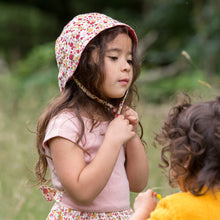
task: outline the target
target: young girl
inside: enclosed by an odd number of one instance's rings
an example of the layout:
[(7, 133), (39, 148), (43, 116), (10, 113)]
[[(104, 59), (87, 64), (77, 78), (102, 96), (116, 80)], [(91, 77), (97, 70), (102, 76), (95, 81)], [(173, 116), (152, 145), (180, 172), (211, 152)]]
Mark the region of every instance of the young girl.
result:
[(58, 78), (61, 95), (51, 103), (39, 120), (37, 130), (37, 147), (39, 155), (39, 159), (36, 165), (36, 174), (40, 184), (47, 182), (45, 177), (48, 164), (50, 169), (53, 188), (44, 185), (40, 187), (46, 199), (56, 201), (49, 214), (47, 219), (128, 219), (131, 213), (129, 197), (129, 190), (139, 192), (145, 188), (148, 178), (148, 164), (144, 147), (138, 133), (138, 126), (139, 122), (138, 115), (131, 107), (133, 99), (136, 94), (134, 83), (140, 73), (136, 55), (137, 45), (137, 36), (132, 28), (100, 13), (90, 13), (77, 16), (66, 25), (56, 42), (56, 57), (59, 70)]
[(160, 201), (156, 204), (156, 193), (150, 189), (141, 194), (137, 197), (134, 205), (135, 213), (130, 220), (162, 219), (164, 220), (168, 219), (207, 220), (219, 219), (220, 213), (220, 97), (212, 101), (203, 102), (192, 105), (189, 97), (186, 97), (182, 103), (172, 108), (168, 117), (162, 128), (162, 132), (156, 136), (156, 142), (163, 146), (161, 156), (163, 164), (163, 168), (169, 167), (169, 182), (173, 185), (179, 185), (181, 192), (168, 196)]

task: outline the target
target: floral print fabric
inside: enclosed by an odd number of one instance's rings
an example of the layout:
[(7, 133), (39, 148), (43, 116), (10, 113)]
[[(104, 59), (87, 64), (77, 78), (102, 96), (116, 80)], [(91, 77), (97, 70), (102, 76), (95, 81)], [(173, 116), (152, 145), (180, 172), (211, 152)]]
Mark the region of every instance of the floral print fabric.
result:
[(132, 210), (133, 209), (114, 212), (92, 212), (78, 211), (62, 206), (61, 207), (62, 196), (62, 192), (56, 189), (49, 187), (45, 185), (43, 185), (39, 187), (44, 197), (47, 201), (55, 201), (57, 202), (51, 210), (46, 219), (47, 220), (125, 220), (129, 219), (129, 218), (133, 212)]
[(61, 207), (57, 207), (54, 209), (52, 209), (48, 216), (46, 220), (128, 220), (132, 213), (132, 210), (128, 210), (117, 212), (106, 212), (102, 213), (96, 212), (90, 212), (76, 211), (69, 208), (64, 207), (60, 206)]
[(55, 50), (57, 63), (59, 70), (58, 80), (59, 82), (60, 92), (64, 89), (65, 85), (68, 80), (74, 73), (77, 67), (82, 53), (85, 48), (90, 41), (102, 31), (109, 28), (117, 26), (127, 26), (132, 35), (136, 45), (137, 45), (137, 37), (133, 29), (127, 25), (123, 23), (117, 21), (103, 14), (97, 13), (89, 13), (87, 14), (82, 14), (75, 17), (65, 26), (61, 34), (56, 41)]
[(62, 193), (61, 191), (54, 188), (48, 187), (50, 186), (42, 185), (41, 184), (40, 189), (44, 197), (47, 201), (52, 201), (61, 202), (62, 200), (63, 191)]

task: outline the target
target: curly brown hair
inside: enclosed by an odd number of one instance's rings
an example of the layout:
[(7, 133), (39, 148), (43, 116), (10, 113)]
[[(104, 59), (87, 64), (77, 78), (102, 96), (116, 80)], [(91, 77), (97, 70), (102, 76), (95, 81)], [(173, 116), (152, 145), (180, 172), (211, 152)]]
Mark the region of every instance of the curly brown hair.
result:
[(168, 169), (169, 184), (173, 187), (180, 184), (183, 187), (184, 191), (188, 191), (197, 196), (205, 194), (209, 190), (214, 191), (215, 188), (220, 188), (220, 110), (220, 97), (217, 97), (215, 100), (191, 104), (191, 100), (188, 95), (184, 95), (181, 103), (171, 108), (169, 112), (166, 120), (163, 125), (160, 133), (156, 134), (155, 139), (155, 143), (162, 146), (161, 156), (162, 162), (159, 166), (165, 171)]
[[(46, 129), (50, 120), (55, 116), (64, 110), (73, 110), (81, 123), (81, 128), (80, 135), (77, 142), (78, 144), (84, 133), (84, 124), (80, 113), (82, 109), (92, 121), (93, 127), (99, 123), (94, 117), (94, 113), (105, 116), (106, 120), (110, 120), (114, 117), (112, 112), (108, 110), (105, 106), (89, 98), (79, 87), (71, 77), (67, 83), (61, 95), (50, 103), (43, 114), (41, 116), (38, 122), (36, 140), (39, 157), (35, 167), (35, 173), (39, 184), (46, 182), (46, 174), (48, 165), (47, 162), (47, 157), (44, 149), (42, 145), (45, 135)], [(78, 66), (74, 75), (91, 93), (101, 98), (103, 98), (99, 91), (100, 91), (100, 87), (104, 79), (104, 74), (103, 67), (106, 44), (114, 39), (121, 33), (125, 33), (129, 35), (132, 41), (133, 80), (129, 90), (129, 92), (124, 105), (135, 107), (135, 100), (138, 101), (138, 95), (136, 87), (134, 84), (140, 73), (140, 64), (136, 55), (136, 51), (137, 49), (133, 38), (127, 27), (121, 26), (116, 26), (102, 32), (93, 39), (87, 46), (83, 52)], [(94, 49), (98, 49), (99, 55), (98, 63), (91, 59), (92, 52)], [(112, 99), (107, 101), (115, 106), (118, 106), (122, 99)], [(140, 137), (142, 138), (143, 134), (143, 130), (140, 123)]]

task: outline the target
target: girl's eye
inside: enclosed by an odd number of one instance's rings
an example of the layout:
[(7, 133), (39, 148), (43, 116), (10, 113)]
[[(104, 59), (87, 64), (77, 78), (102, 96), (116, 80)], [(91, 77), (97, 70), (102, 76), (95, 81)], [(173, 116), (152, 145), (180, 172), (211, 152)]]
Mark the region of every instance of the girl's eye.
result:
[(118, 59), (118, 58), (113, 56), (109, 56), (110, 59), (114, 61)]
[(133, 64), (133, 60), (131, 59), (130, 59), (126, 61), (128, 62), (128, 63), (132, 65)]

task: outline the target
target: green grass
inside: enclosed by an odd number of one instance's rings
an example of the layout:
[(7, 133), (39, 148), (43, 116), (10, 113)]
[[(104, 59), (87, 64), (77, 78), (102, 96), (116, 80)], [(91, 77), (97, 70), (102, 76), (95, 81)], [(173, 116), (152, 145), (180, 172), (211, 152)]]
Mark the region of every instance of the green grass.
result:
[[(1, 75), (0, 78), (0, 163), (0, 171), (1, 175), (0, 182), (0, 220), (24, 220), (22, 219), (34, 220), (45, 219), (52, 205), (44, 200), (38, 187), (31, 187), (34, 176), (32, 172), (37, 158), (37, 154), (35, 148), (35, 135), (34, 133), (37, 120), (48, 101), (52, 98), (55, 93), (59, 93), (58, 89), (51, 84), (50, 86), (39, 84), (30, 86), (21, 84), (9, 75)], [(159, 129), (162, 120), (165, 116), (171, 103), (162, 104), (158, 105), (145, 103), (143, 99), (138, 110), (144, 128), (145, 138), (148, 144), (147, 151), (150, 169), (148, 188), (154, 188), (156, 191), (164, 196), (177, 190), (169, 187), (165, 178), (158, 167), (160, 159), (160, 149), (156, 149), (152, 146), (153, 132)], [(216, 89), (211, 92), (207, 92), (207, 88), (204, 88), (204, 91), (194, 91), (193, 96), (197, 98), (199, 94), (203, 98), (213, 97), (213, 94), (217, 94)], [(131, 204), (136, 194), (131, 192)]]

